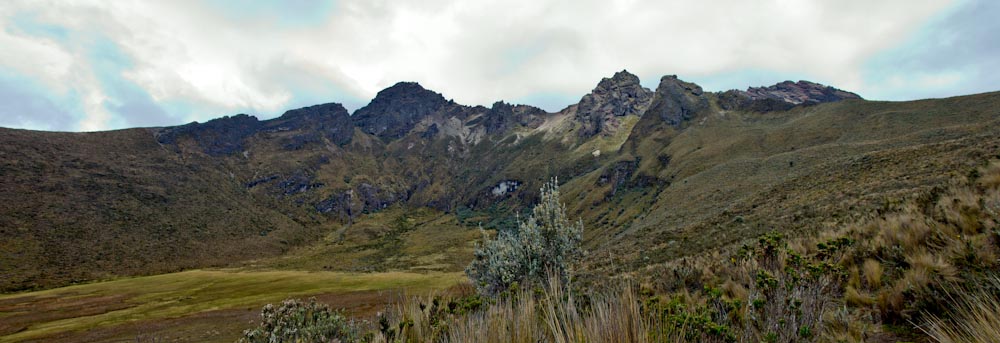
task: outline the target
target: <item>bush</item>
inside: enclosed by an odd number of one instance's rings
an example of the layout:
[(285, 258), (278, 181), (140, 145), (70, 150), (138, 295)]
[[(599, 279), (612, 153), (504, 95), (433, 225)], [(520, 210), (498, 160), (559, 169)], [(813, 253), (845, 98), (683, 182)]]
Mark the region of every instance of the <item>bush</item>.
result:
[(565, 207), (560, 203), (557, 181), (554, 179), (544, 185), (541, 191), (541, 200), (534, 208), (532, 214), (522, 221), (518, 217), (516, 230), (501, 231), (494, 240), (487, 239), (475, 252), (475, 258), (466, 269), (467, 274), (482, 295), (494, 296), (509, 289), (514, 285), (543, 285), (549, 273), (567, 284), (571, 267), (583, 255), (580, 246), (583, 224), (579, 221), (573, 223), (567, 218)]
[(257, 328), (245, 330), (244, 336), (239, 342), (252, 343), (299, 342), (352, 342), (358, 339), (357, 330), (352, 323), (339, 313), (330, 309), (326, 305), (317, 303), (314, 299), (310, 299), (308, 303), (293, 299), (284, 300), (278, 308), (271, 304), (266, 304), (261, 313), (261, 322)]

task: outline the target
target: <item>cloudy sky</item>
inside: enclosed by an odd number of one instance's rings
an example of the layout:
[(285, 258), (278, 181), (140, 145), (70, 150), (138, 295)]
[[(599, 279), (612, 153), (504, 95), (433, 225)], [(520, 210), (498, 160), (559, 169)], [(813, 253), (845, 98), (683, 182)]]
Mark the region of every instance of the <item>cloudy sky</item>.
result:
[(0, 126), (43, 130), (84, 131), (179, 124), (238, 113), (249, 113), (263, 119), (280, 115), (284, 110), (324, 102), (341, 102), (351, 111), (362, 106), (381, 89), (400, 81), (415, 81), (461, 103), (488, 105), (497, 100), (533, 104), (554, 112), (578, 100), (602, 78), (624, 68), (638, 75), (652, 89), (663, 74), (675, 74), (713, 91), (772, 84), (785, 80), (812, 80), (856, 92), (869, 99), (900, 100), (1000, 91), (1000, 1), (896, 0), (879, 1), (733, 0), (709, 1), (616, 0), (388, 1), (373, 0), (305, 1), (85, 1), (4, 0), (0, 6)]

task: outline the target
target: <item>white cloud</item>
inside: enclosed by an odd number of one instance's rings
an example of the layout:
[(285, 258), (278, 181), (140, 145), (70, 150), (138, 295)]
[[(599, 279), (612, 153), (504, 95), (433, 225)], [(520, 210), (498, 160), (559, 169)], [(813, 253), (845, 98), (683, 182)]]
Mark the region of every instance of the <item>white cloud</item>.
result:
[[(781, 0), (666, 1), (644, 0), (589, 1), (576, 0), (444, 1), (395, 2), (364, 0), (340, 0), (326, 21), (316, 25), (283, 25), (290, 20), (261, 20), (261, 16), (232, 16), (196, 1), (142, 1), (6, 2), (0, 5), (0, 23), (10, 28), (13, 17), (33, 12), (41, 22), (106, 37), (132, 60), (119, 75), (145, 89), (155, 101), (191, 103), (195, 112), (178, 114), (186, 120), (203, 120), (223, 114), (215, 111), (251, 110), (273, 115), (286, 107), (299, 88), (330, 84), (355, 97), (367, 100), (381, 89), (401, 80), (416, 81), (464, 104), (488, 104), (500, 99), (516, 99), (542, 93), (584, 94), (602, 77), (624, 68), (642, 76), (665, 74), (697, 76), (751, 68), (807, 75), (849, 90), (863, 88), (862, 65), (867, 58), (903, 39), (930, 16), (946, 7), (951, 1), (813, 1)], [(81, 127), (85, 129), (109, 128), (111, 114), (100, 110), (109, 100), (86, 66), (96, 62), (87, 58), (84, 45), (0, 31), (0, 65), (41, 80), (57, 91), (69, 87), (84, 95), (88, 118)]]

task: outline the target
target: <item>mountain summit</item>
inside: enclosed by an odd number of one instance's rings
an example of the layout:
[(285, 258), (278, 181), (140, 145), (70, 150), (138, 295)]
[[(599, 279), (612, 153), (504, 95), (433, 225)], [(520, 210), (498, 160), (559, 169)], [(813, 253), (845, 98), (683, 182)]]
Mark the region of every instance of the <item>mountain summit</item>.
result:
[(415, 124), (425, 117), (452, 103), (444, 98), (441, 94), (428, 90), (414, 82), (400, 82), (377, 93), (376, 97), (367, 105), (354, 112), (352, 118), (356, 126), (360, 127), (365, 132), (388, 140), (400, 138), (414, 128)]
[(603, 78), (590, 94), (583, 96), (577, 106), (576, 117), (583, 125), (579, 132), (580, 137), (589, 137), (602, 132), (606, 132), (617, 128), (619, 121), (617, 117), (621, 117), (630, 115), (639, 116), (645, 111), (651, 101), (653, 92), (641, 86), (639, 78), (625, 70), (616, 73), (610, 78)]

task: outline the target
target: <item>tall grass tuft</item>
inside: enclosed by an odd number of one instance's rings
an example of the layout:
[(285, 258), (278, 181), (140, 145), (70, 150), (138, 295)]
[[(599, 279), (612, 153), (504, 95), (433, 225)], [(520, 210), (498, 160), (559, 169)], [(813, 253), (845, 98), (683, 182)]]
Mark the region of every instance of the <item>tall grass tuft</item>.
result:
[(952, 298), (954, 305), (950, 319), (928, 312), (929, 321), (924, 330), (933, 340), (943, 343), (974, 342), (1000, 342), (1000, 298), (997, 293), (1000, 288), (1000, 277), (992, 276), (987, 286), (975, 289), (965, 288), (958, 288)]

